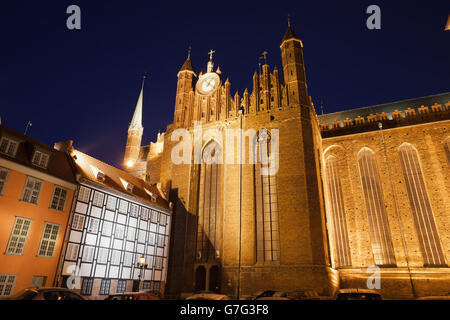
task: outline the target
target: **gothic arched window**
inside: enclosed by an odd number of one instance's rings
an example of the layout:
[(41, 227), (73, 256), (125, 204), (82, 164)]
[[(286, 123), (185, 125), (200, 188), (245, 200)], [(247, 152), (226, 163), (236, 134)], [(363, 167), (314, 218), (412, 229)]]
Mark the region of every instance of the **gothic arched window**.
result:
[(440, 266), (445, 265), (445, 261), (443, 251), (440, 243), (439, 238), (425, 184), (421, 168), (417, 151), (410, 143), (403, 143), (399, 148), (399, 155), (404, 178), (406, 183), (406, 187), (415, 225), (417, 232), (420, 246), (424, 261), (424, 266)]
[(448, 136), (444, 142), (444, 147), (446, 154), (449, 165), (450, 165), (450, 135), (449, 138)]
[(337, 267), (347, 266), (351, 266), (351, 258), (345, 213), (344, 206), (341, 183), (337, 166), (337, 158), (331, 154), (326, 160), (326, 176), (329, 195), (330, 208), (334, 231), (333, 233), (334, 237)]
[[(256, 256), (258, 262), (269, 261), (279, 261), (280, 257), (279, 232), (279, 228), (277, 198), (276, 173), (270, 171), (271, 166), (270, 162), (271, 142), (270, 134), (266, 131), (260, 131), (256, 137), (254, 158), (255, 157), (254, 173), (255, 185), (255, 203), (256, 225)], [(270, 161), (261, 161), (263, 158)]]
[(219, 245), (218, 234), (219, 236), (219, 230), (221, 203), (221, 194), (220, 187), (221, 183), (222, 159), (222, 150), (219, 144), (213, 140), (206, 145), (202, 153), (202, 162), (200, 168), (198, 208), (198, 215), (197, 246), (196, 250), (197, 254), (197, 260), (206, 262), (209, 260), (214, 260), (216, 256), (216, 249)]
[(377, 265), (394, 265), (396, 264), (392, 242), (383, 197), (378, 171), (375, 158), (375, 154), (371, 149), (364, 147), (358, 152), (358, 161), (360, 174), (364, 195), (369, 224), (370, 236), (375, 263)]

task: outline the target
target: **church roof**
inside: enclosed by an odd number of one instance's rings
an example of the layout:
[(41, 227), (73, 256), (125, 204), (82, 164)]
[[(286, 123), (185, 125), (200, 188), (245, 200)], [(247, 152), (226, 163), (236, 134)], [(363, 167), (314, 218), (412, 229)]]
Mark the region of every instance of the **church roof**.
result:
[(143, 130), (142, 121), (142, 114), (143, 94), (143, 84), (142, 86), (138, 100), (136, 106), (133, 116), (132, 120), (129, 126), (129, 130), (137, 130), (141, 131)]
[(188, 57), (182, 66), (180, 70), (180, 71), (184, 71), (186, 70), (190, 71), (195, 72), (193, 67), (192, 64), (191, 60)]
[(347, 118), (354, 119), (359, 116), (364, 118), (370, 115), (381, 114), (384, 112), (391, 117), (391, 113), (396, 110), (403, 112), (409, 108), (416, 108), (422, 106), (430, 106), (436, 103), (442, 105), (443, 107), (450, 102), (450, 91), (445, 93), (439, 94), (404, 100), (386, 103), (377, 105), (351, 109), (346, 110), (333, 113), (325, 114), (318, 116), (320, 123), (326, 123), (331, 124), (335, 121), (342, 121)]
[(282, 40), (282, 42), (283, 42), (290, 39), (299, 39), (299, 37), (297, 36), (292, 28), (293, 27), (288, 26), (287, 30), (286, 31)]

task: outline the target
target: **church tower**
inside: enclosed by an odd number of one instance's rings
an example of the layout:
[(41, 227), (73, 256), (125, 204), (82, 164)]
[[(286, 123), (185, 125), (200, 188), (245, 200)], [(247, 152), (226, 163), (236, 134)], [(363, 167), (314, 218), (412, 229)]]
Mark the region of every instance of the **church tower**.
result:
[(176, 99), (175, 104), (174, 123), (176, 127), (187, 127), (189, 126), (193, 116), (193, 112), (194, 90), (193, 86), (194, 78), (197, 76), (193, 68), (192, 63), (190, 59), (190, 50), (189, 48), (188, 56), (177, 75), (178, 79), (177, 84)]
[(143, 132), (142, 119), (143, 88), (144, 84), (145, 76), (144, 77), (140, 93), (133, 116), (132, 120), (129, 126), (125, 152), (123, 164), (125, 168), (129, 169), (134, 166), (134, 165), (138, 159), (140, 151)]
[(282, 61), (284, 80), (287, 90), (288, 104), (292, 106), (305, 105), (310, 105), (310, 101), (307, 88), (305, 68), (304, 64), (303, 47), (302, 41), (296, 35), (291, 26), (288, 20), (288, 27), (285, 33), (280, 46)]

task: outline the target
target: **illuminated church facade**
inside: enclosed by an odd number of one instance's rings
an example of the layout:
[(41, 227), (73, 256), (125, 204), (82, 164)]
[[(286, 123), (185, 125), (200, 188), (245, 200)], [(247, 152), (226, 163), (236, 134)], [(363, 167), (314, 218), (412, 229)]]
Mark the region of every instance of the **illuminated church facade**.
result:
[[(259, 290), (300, 291), (314, 290), (322, 295), (330, 295), (338, 288), (367, 288), (367, 280), (375, 273), (381, 277), (381, 293), (386, 296), (406, 297), (443, 294), (450, 291), (450, 93), (321, 115), (317, 115), (307, 87), (302, 42), (289, 25), (281, 42), (282, 70), (263, 64), (262, 72), (253, 74), (253, 90), (231, 95), (229, 78), (223, 81), (220, 68), (214, 68), (211, 50), (206, 74), (197, 75), (188, 56), (178, 73), (173, 123), (149, 145), (142, 146), (142, 90), (129, 128), (124, 160), (126, 170), (156, 185), (173, 205), (169, 267), (166, 293), (174, 296), (199, 290), (218, 291), (236, 296), (249, 295)], [(200, 135), (201, 160), (206, 153), (219, 161), (180, 163), (173, 163), (173, 150), (181, 141), (172, 134), (183, 128), (194, 142), (200, 126), (203, 132), (208, 131), (209, 135)], [(276, 171), (270, 163), (260, 163), (254, 156), (265, 152), (274, 155), (277, 162)], [(230, 154), (237, 157), (240, 152), (245, 161), (230, 163), (223, 160)], [(231, 138), (232, 144), (223, 143), (231, 129), (241, 133)], [(261, 129), (267, 130), (264, 139), (260, 136)], [(194, 153), (195, 143), (190, 152)]]

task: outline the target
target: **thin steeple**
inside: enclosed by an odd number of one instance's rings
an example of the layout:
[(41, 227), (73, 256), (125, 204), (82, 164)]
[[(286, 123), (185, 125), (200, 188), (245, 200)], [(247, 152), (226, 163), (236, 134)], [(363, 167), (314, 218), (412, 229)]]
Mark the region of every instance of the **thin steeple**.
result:
[(144, 83), (147, 76), (144, 74), (140, 93), (136, 106), (131, 123), (130, 123), (128, 131), (129, 130), (134, 130), (143, 131), (142, 120), (142, 113), (143, 97), (143, 93)]

